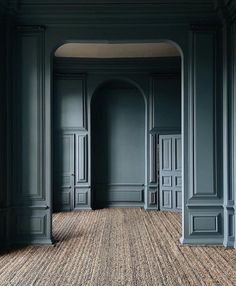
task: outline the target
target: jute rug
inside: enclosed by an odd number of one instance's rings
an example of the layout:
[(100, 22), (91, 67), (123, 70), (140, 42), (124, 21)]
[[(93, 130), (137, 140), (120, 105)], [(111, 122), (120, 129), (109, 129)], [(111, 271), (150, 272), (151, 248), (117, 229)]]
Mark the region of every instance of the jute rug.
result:
[(0, 285), (20, 285), (24, 286), (35, 285), (66, 285), (97, 286), (122, 285), (126, 286), (185, 285), (216, 285), (221, 286), (236, 285), (236, 250), (222, 247), (190, 247), (180, 245), (179, 241), (181, 226), (179, 214), (152, 211), (148, 213), (141, 209), (104, 209), (90, 212), (59, 213), (54, 216), (54, 236), (59, 241), (54, 247), (32, 246), (16, 250), (12, 250), (7, 253), (0, 255)]

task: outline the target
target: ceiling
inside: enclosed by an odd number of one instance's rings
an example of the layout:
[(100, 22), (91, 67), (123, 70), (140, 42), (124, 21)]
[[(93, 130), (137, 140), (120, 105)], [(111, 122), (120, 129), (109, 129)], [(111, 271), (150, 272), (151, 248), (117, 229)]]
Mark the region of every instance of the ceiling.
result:
[(165, 42), (159, 43), (68, 43), (61, 46), (56, 50), (55, 55), (57, 57), (64, 57), (87, 58), (144, 58), (167, 57), (176, 57), (181, 55), (178, 50), (173, 44)]

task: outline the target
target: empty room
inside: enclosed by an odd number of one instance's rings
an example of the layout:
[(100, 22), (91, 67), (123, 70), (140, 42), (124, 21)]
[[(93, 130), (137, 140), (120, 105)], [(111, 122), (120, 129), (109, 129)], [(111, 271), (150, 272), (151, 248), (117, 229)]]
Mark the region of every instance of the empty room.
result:
[(149, 0), (70, 0), (0, 0), (0, 82), (1, 88), (0, 103), (0, 285), (49, 285), (115, 286), (198, 285), (236, 285), (236, 221), (235, 217), (236, 193), (236, 0)]

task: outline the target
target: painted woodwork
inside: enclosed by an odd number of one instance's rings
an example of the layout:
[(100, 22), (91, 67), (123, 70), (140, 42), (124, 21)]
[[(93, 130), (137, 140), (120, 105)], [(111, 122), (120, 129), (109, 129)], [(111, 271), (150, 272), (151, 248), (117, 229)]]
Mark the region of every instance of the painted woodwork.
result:
[[(11, 241), (17, 243), (48, 243), (51, 239), (52, 188), (53, 116), (53, 66), (52, 59), (53, 51), (60, 45), (69, 41), (105, 41), (126, 42), (170, 40), (180, 48), (182, 55), (182, 102), (183, 182), (183, 209), (182, 242), (193, 244), (223, 244), (236, 247), (235, 240), (236, 221), (235, 216), (235, 149), (235, 101), (235, 43), (235, 0), (225, 1), (181, 1), (180, 6), (175, 0), (163, 6), (163, 1), (154, 1), (150, 4), (142, 3), (135, 4), (131, 2), (117, 4), (104, 3), (95, 5), (91, 14), (92, 2), (86, 3), (71, 1), (65, 10), (65, 1), (61, 0), (61, 5), (57, 5), (56, 1), (50, 0), (50, 5), (44, 6), (45, 1), (41, 0), (6, 1), (0, 0), (0, 10), (7, 14), (8, 19), (13, 18), (17, 26), (24, 26), (16, 32), (17, 43), (12, 48), (16, 54), (16, 60), (13, 67), (16, 75), (11, 84), (17, 87), (12, 89), (11, 114), (7, 117), (12, 119), (13, 126), (9, 130), (12, 134), (13, 148), (7, 151), (11, 167), (7, 171), (8, 182), (12, 182), (7, 191), (11, 196), (9, 212), (2, 214), (6, 198), (2, 199), (0, 226), (4, 233), (11, 229)], [(150, 147), (156, 142), (156, 134), (150, 134), (146, 139), (146, 166), (144, 204), (145, 208), (156, 207), (156, 194), (152, 183), (156, 181), (156, 175), (151, 171), (150, 154), (156, 155), (155, 149)], [(222, 10), (227, 16), (228, 48), (224, 49), (224, 71), (219, 68), (222, 62), (221, 41), (217, 34), (225, 36), (226, 30), (222, 28)], [(88, 168), (88, 183), (80, 194), (76, 189), (76, 201), (83, 203), (88, 197), (91, 175)], [(148, 132), (154, 127), (150, 128), (150, 97), (147, 102)], [(228, 134), (222, 133), (222, 111)], [(90, 146), (90, 122), (88, 117), (88, 146)], [(100, 72), (100, 80), (95, 81), (97, 85), (105, 79)], [(222, 88), (222, 81), (227, 81), (227, 90)], [(144, 90), (148, 90), (147, 84), (141, 79)], [(15, 32), (8, 30), (9, 37), (13, 37)], [(191, 25), (203, 22), (204, 26)], [(88, 164), (90, 161), (90, 152), (88, 148)], [(93, 93), (93, 89), (88, 87), (89, 94)], [(79, 178), (87, 176), (80, 173)], [(44, 25), (46, 29), (42, 29), (40, 25)], [(143, 77), (137, 75), (136, 80)], [(121, 71), (119, 76), (124, 76)], [(18, 224), (18, 228), (12, 227)], [(90, 109), (88, 104), (88, 114)]]
[(181, 211), (182, 207), (182, 148), (181, 135), (159, 135), (160, 155), (159, 154), (160, 161), (160, 176), (159, 180), (160, 190), (160, 209), (166, 211)]
[[(93, 139), (90, 140), (90, 135), (96, 134), (92, 131), (97, 130), (97, 138), (101, 137), (101, 129), (107, 134), (107, 143), (114, 137), (111, 141), (117, 144), (113, 146), (115, 151), (121, 149), (126, 150), (125, 144), (122, 143), (121, 136), (116, 136), (111, 136), (111, 132), (106, 131), (104, 125), (113, 130), (111, 120), (114, 112), (110, 111), (107, 118), (108, 122), (94, 127), (91, 126), (97, 122), (93, 120), (93, 115), (92, 106), (95, 106), (95, 113), (98, 113), (98, 118), (102, 117), (103, 112), (107, 113), (102, 99), (96, 101), (96, 97), (100, 98), (96, 88), (103, 83), (116, 82), (123, 81), (123, 85), (129, 86), (126, 92), (133, 89), (137, 94), (141, 92), (134, 86), (138, 83), (141, 85), (145, 103), (148, 99), (148, 94), (151, 92), (153, 100), (150, 109), (153, 119), (153, 126), (155, 126), (157, 110), (155, 106), (168, 112), (167, 105), (161, 100), (164, 96), (166, 101), (170, 101), (172, 112), (178, 120), (173, 120), (166, 123), (164, 127), (160, 125), (164, 122), (159, 123), (160, 129), (165, 130), (176, 127), (180, 130), (180, 108), (175, 108), (176, 102), (181, 101), (180, 78), (178, 74), (180, 69), (180, 61), (176, 58), (146, 59), (133, 60), (129, 59), (113, 60), (101, 60), (73, 59), (59, 58), (55, 60), (54, 71), (56, 75), (54, 85), (54, 127), (56, 134), (74, 134), (79, 141), (76, 145), (77, 154), (74, 163), (77, 169), (81, 172), (82, 176), (79, 183), (77, 178), (78, 176), (76, 170), (76, 185), (73, 205), (76, 209), (96, 207), (96, 190), (101, 189), (100, 206), (103, 198), (109, 193), (109, 200), (104, 204), (115, 206), (115, 205), (124, 206), (142, 206), (146, 203), (146, 207), (152, 209), (157, 209), (158, 205), (158, 186), (157, 181), (151, 183), (141, 182), (135, 178), (129, 182), (125, 183), (124, 179), (117, 178), (117, 176), (108, 183), (104, 182), (100, 182), (91, 188), (89, 175), (93, 168), (93, 163), (98, 165), (98, 169), (105, 169), (105, 162), (104, 157), (96, 163), (92, 153), (90, 157), (90, 150), (93, 145)], [(75, 100), (74, 96), (80, 97), (84, 98), (83, 102), (88, 102), (88, 115), (86, 109), (80, 110), (82, 119), (83, 113), (90, 123), (91, 129), (84, 129), (81, 124), (81, 120), (74, 118), (71, 110), (66, 111), (61, 107), (62, 97), (66, 97), (69, 102), (71, 96)], [(148, 159), (146, 154), (143, 159), (139, 161), (136, 159), (129, 160), (135, 165), (143, 164), (144, 167), (143, 176), (148, 172)], [(62, 109), (64, 118), (70, 117), (71, 126), (62, 127), (60, 115)], [(113, 87), (110, 98), (122, 98), (122, 91)], [(100, 144), (96, 143), (95, 146), (100, 145), (104, 150), (97, 153), (105, 156), (109, 159), (113, 156), (107, 154), (105, 142)], [(154, 78), (158, 81), (158, 85), (162, 88), (160, 94), (154, 85), (148, 85)], [(124, 159), (125, 164), (121, 169), (129, 174), (132, 167), (128, 165)], [(153, 174), (157, 172), (155, 158), (150, 165)], [(75, 82), (86, 78), (86, 83), (82, 89)], [(145, 144), (145, 138), (149, 136), (147, 126), (143, 132), (143, 139)], [(109, 165), (111, 165), (111, 174), (116, 168), (119, 164), (114, 162)], [(147, 109), (143, 117), (143, 124), (146, 125)], [(112, 110), (119, 104), (113, 102), (109, 109)], [(120, 121), (120, 130), (128, 128)], [(119, 113), (116, 117), (122, 117), (123, 111), (121, 108)], [(151, 77), (149, 76), (150, 70), (157, 74)], [(135, 131), (135, 125), (130, 131), (131, 136)], [(124, 152), (122, 150), (118, 157), (122, 158)], [(81, 198), (81, 204), (78, 204), (78, 198)], [(130, 135), (126, 134), (125, 138), (130, 138)], [(81, 102), (81, 107), (87, 105)], [(131, 112), (133, 108), (130, 102), (130, 108)], [(116, 97), (112, 96), (113, 93), (118, 95)], [(127, 84), (132, 79), (133, 83)], [(54, 158), (59, 157), (55, 153)], [(150, 153), (150, 161), (153, 159)], [(53, 146), (57, 145), (55, 140)], [(97, 104), (92, 104), (94, 100)], [(147, 148), (143, 146), (143, 151)], [(135, 157), (139, 158), (139, 153)], [(101, 77), (101, 70), (103, 74)]]
[(12, 197), (12, 203), (14, 211), (11, 219), (13, 224), (18, 226), (12, 230), (12, 240), (16, 243), (24, 243), (28, 241), (40, 243), (51, 243), (50, 228), (50, 207), (49, 197), (46, 193), (43, 184), (45, 178), (44, 143), (45, 134), (43, 129), (44, 117), (44, 40), (44, 29), (40, 27), (24, 27), (18, 28), (16, 41), (17, 47), (17, 70), (19, 73), (16, 79), (17, 84), (14, 110), (15, 112), (13, 135), (14, 137), (13, 146), (15, 162), (13, 171), (14, 185), (14, 193)]
[(97, 90), (93, 97), (91, 104), (91, 142), (92, 151), (91, 155), (92, 181), (92, 189), (95, 207), (114, 205), (137, 206), (144, 206), (145, 164), (145, 102), (143, 96), (137, 88), (122, 82), (113, 81)]
[[(191, 113), (190, 122), (191, 127), (190, 135), (191, 159), (192, 165), (190, 165), (191, 170), (188, 194), (184, 199), (183, 205), (187, 210), (188, 216), (184, 218), (186, 224), (185, 231), (186, 231), (185, 242), (190, 243), (200, 242), (204, 241), (205, 236), (208, 243), (222, 243), (223, 239), (223, 205), (222, 184), (221, 175), (222, 163), (220, 139), (222, 132), (222, 125), (219, 120), (221, 117), (221, 111), (219, 107), (221, 106), (221, 96), (220, 91), (221, 85), (219, 84), (217, 71), (219, 66), (216, 60), (218, 53), (216, 49), (217, 32), (212, 28), (204, 29), (201, 27), (193, 27), (191, 38), (192, 42), (192, 60), (190, 66), (191, 77), (190, 94)], [(205, 224), (201, 226), (201, 221), (203, 224), (204, 218), (209, 224), (209, 230), (205, 228)], [(198, 216), (203, 213), (203, 218)], [(204, 49), (207, 45), (208, 49)]]

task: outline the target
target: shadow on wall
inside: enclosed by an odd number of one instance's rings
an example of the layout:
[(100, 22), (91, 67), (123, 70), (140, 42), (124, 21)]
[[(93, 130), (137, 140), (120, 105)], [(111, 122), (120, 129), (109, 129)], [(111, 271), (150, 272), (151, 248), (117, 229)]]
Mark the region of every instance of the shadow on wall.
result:
[(92, 168), (93, 207), (98, 208), (113, 205), (126, 206), (133, 205), (142, 206), (144, 202), (142, 197), (141, 190), (145, 176), (145, 105), (143, 97), (139, 90), (131, 84), (124, 81), (115, 80), (106, 83), (99, 88), (94, 95), (91, 105), (92, 115), (91, 113)]

